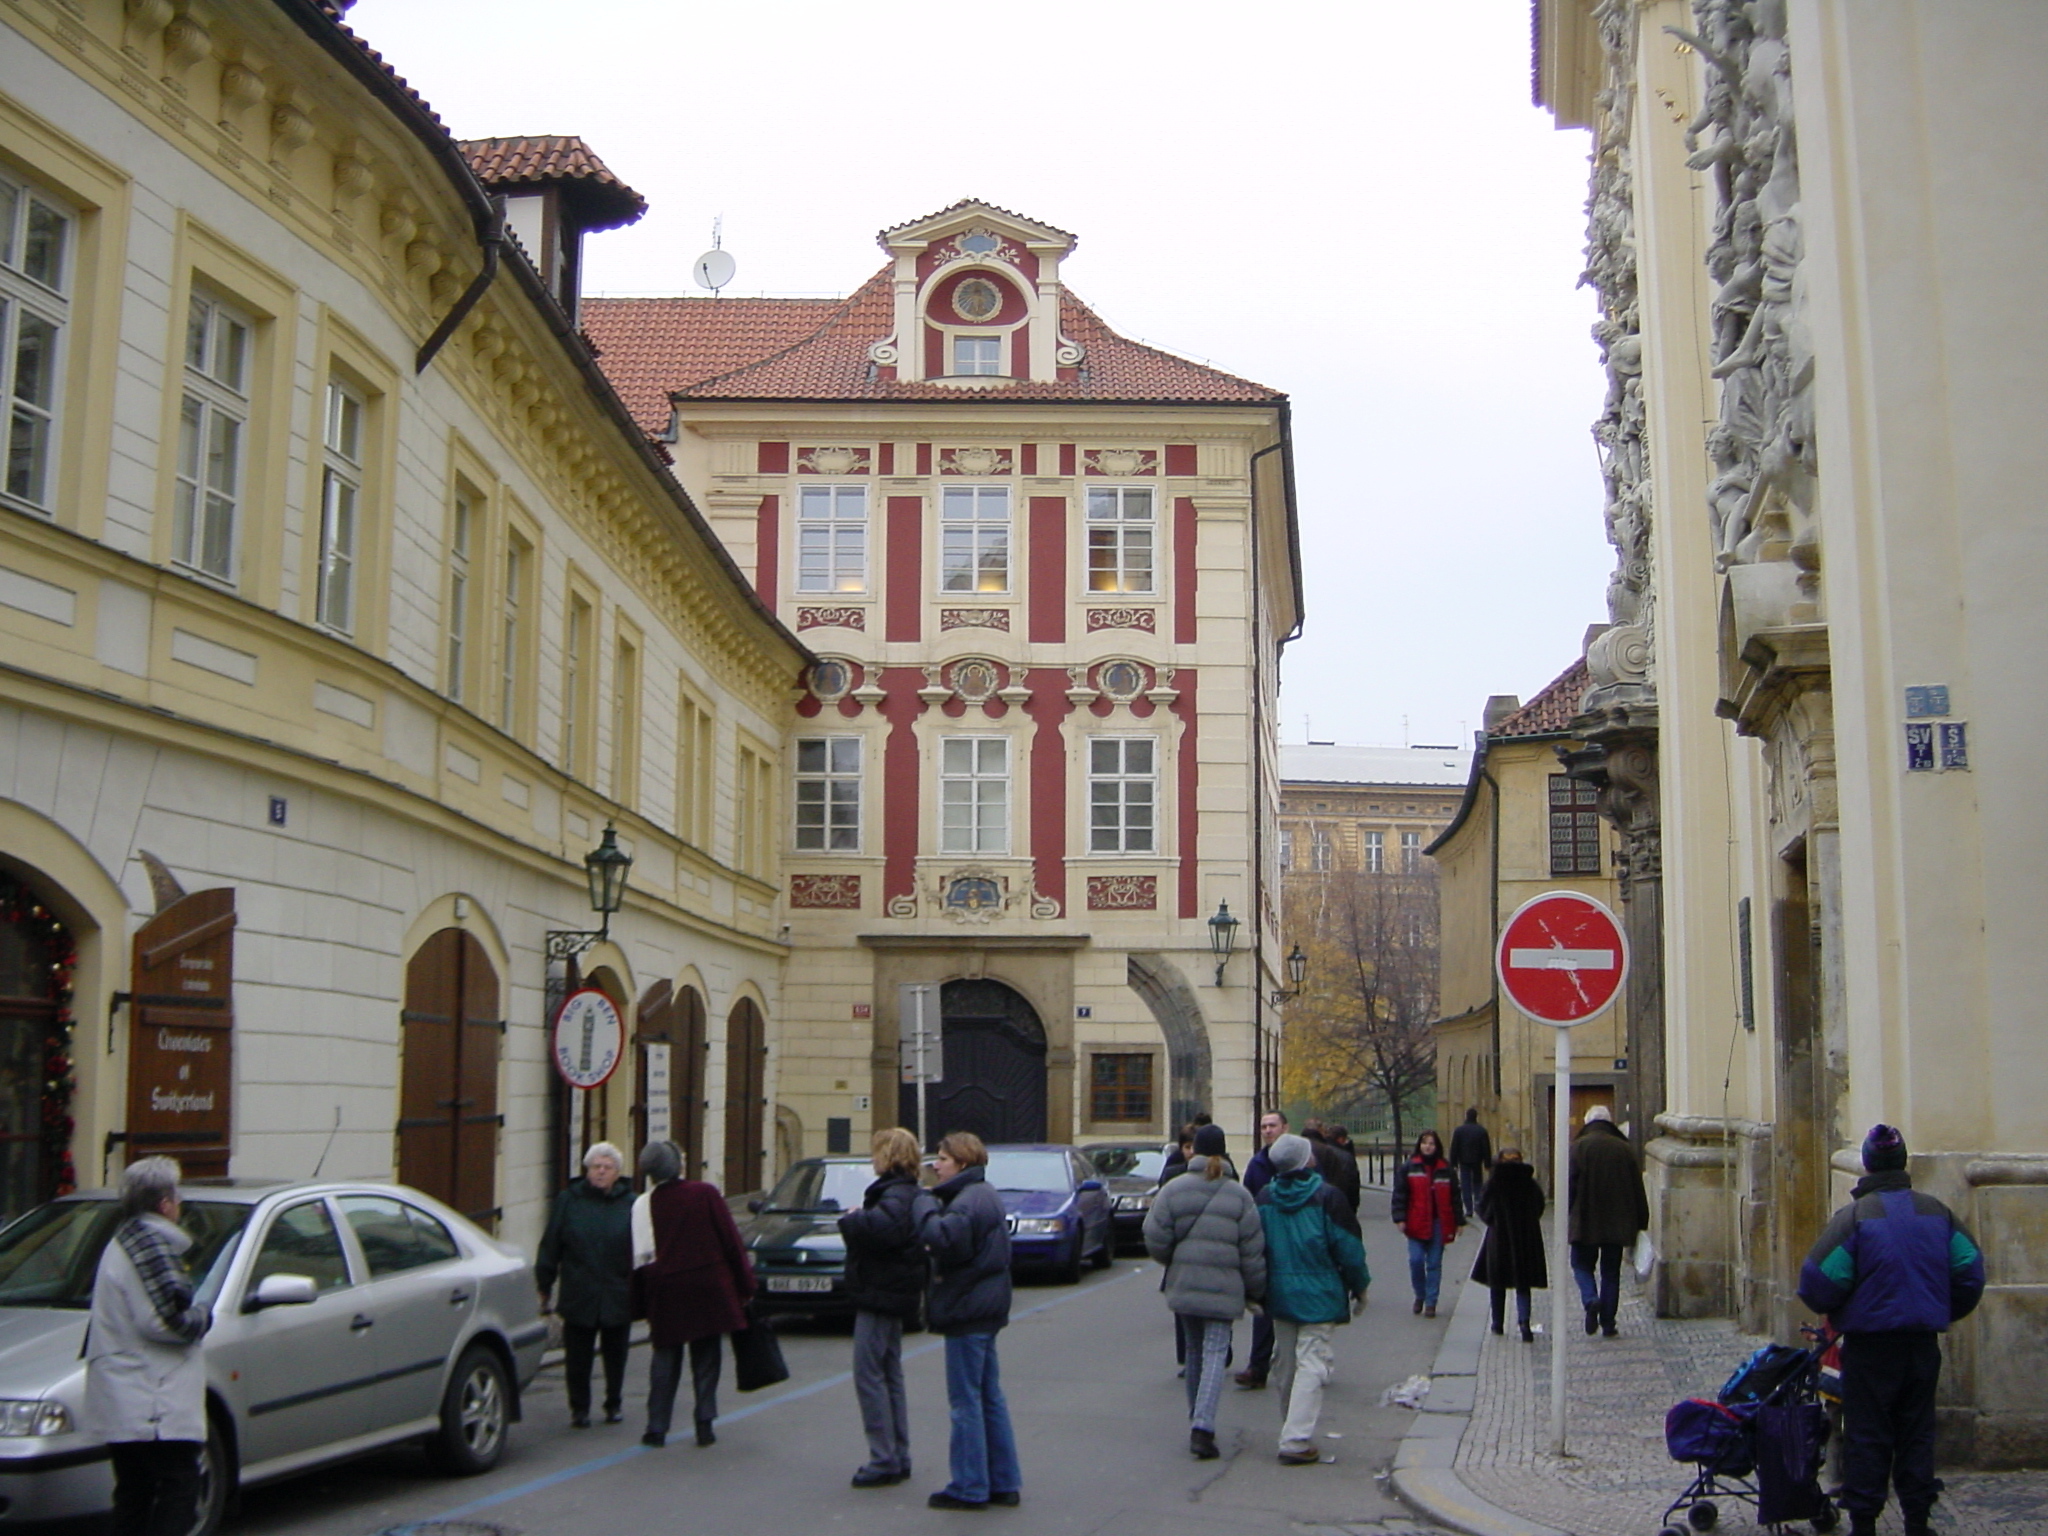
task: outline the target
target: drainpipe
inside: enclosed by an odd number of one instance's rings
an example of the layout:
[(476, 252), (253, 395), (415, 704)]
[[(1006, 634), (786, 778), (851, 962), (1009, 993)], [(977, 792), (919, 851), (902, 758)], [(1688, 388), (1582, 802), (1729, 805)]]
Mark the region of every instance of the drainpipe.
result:
[[(1254, 1075), (1250, 1135), (1255, 1149), (1264, 1106), (1266, 1055), (1264, 1017), (1267, 1006), (1263, 949), (1264, 822), (1263, 815), (1265, 782), (1263, 672), (1261, 555), (1256, 476), (1260, 459), (1291, 445), (1291, 429), (1288, 402), (1281, 402), (1280, 436), (1275, 443), (1254, 452), (1249, 462), (1248, 475), (1254, 514), (1250, 523), (1250, 615), (1252, 662), (1252, 728), (1253, 772), (1252, 831), (1253, 863), (1252, 867)], [(1286, 476), (1286, 503), (1293, 507), (1293, 475), (1291, 453), (1282, 461)], [(1281, 647), (1300, 634), (1299, 604), (1297, 600), (1297, 622), (1288, 635), (1281, 638)], [(1296, 590), (1299, 595), (1298, 568)]]
[(482, 252), (482, 264), (478, 273), (416, 354), (415, 375), (423, 373), (479, 301), (497, 274), (503, 241), (506, 202), (503, 196), (491, 196), (489, 215), (477, 214), (477, 236)]

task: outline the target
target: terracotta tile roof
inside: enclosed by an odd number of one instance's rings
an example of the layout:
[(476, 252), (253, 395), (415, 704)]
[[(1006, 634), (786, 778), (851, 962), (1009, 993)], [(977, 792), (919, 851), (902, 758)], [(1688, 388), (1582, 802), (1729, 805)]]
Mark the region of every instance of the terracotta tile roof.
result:
[(1582, 700), (1590, 685), (1588, 668), (1582, 656), (1520, 709), (1487, 732), (1489, 738), (1567, 735), (1570, 721), (1582, 712)]
[(579, 310), (583, 329), (601, 354), (600, 364), (642, 429), (652, 436), (666, 435), (670, 424), (670, 391), (735, 369), (811, 335), (843, 302), (835, 299), (783, 299), (681, 296), (650, 298), (583, 298)]
[(494, 191), (523, 186), (560, 185), (571, 198), (587, 229), (610, 229), (637, 221), (647, 210), (646, 200), (618, 178), (580, 138), (567, 135), (464, 139), (457, 143), (480, 180)]
[[(585, 300), (586, 327), (607, 353), (602, 362), (634, 405), (636, 417), (653, 409), (647, 394), (665, 375), (673, 392), (691, 399), (836, 401), (845, 400), (1146, 402), (1151, 403), (1273, 403), (1285, 397), (1270, 388), (1120, 337), (1072, 293), (1062, 294), (1062, 331), (1087, 351), (1074, 380), (1006, 383), (987, 390), (879, 378), (867, 355), (871, 344), (889, 335), (894, 325), (893, 268), (885, 268), (847, 299), (827, 304), (812, 300)], [(673, 339), (646, 338), (630, 328), (659, 311), (631, 314), (610, 307), (667, 304)], [(691, 333), (711, 323), (720, 327), (715, 342), (699, 342)], [(719, 306), (735, 306), (726, 316), (717, 315)]]
[(889, 227), (878, 233), (878, 240), (886, 246), (889, 236), (899, 231), (917, 226), (969, 208), (978, 208), (1032, 225), (1061, 236), (1070, 242), (1078, 242), (1078, 236), (1033, 218), (974, 198), (966, 198), (928, 214)]

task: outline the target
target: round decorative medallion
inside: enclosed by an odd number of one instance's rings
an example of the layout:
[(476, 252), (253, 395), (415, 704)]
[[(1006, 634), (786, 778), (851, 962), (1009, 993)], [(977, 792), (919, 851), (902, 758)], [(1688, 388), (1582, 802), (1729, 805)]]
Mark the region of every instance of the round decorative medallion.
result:
[(851, 675), (846, 663), (834, 660), (821, 660), (812, 666), (809, 677), (810, 692), (821, 701), (830, 702), (843, 697), (851, 687)]
[(1121, 702), (1135, 698), (1145, 687), (1144, 669), (1132, 661), (1120, 660), (1105, 664), (1099, 675), (1099, 686), (1113, 699)]
[(992, 320), (1002, 308), (1002, 294), (995, 284), (988, 279), (973, 277), (960, 282), (953, 291), (952, 304), (957, 316), (968, 321), (978, 323)]
[(1000, 683), (1000, 676), (994, 663), (980, 659), (971, 659), (956, 663), (951, 674), (954, 690), (964, 699), (971, 702), (985, 701), (995, 693)]

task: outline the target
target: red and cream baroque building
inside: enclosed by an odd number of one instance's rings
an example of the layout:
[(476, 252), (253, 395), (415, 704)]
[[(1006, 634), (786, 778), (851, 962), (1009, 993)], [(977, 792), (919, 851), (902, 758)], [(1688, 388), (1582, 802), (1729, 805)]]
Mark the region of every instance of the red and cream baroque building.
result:
[[(1119, 337), (1061, 284), (1071, 234), (975, 201), (882, 232), (887, 264), (846, 300), (703, 298), (586, 300), (582, 317), (608, 372), (765, 600), (821, 658), (793, 692), (792, 740), (762, 746), (757, 837), (780, 844), (790, 953), (776, 1038), (775, 1105), (784, 1153), (865, 1148), (869, 1128), (910, 1119), (897, 1059), (899, 986), (940, 984), (947, 1076), (930, 1090), (930, 1134), (965, 1125), (1003, 1141), (1153, 1135), (1199, 1108), (1244, 1129), (1277, 1084), (1273, 878), (1277, 797), (1272, 725), (1279, 650), (1301, 619), (1286, 398), (1279, 392)], [(1242, 921), (1219, 987), (1209, 922), (1223, 904)]]

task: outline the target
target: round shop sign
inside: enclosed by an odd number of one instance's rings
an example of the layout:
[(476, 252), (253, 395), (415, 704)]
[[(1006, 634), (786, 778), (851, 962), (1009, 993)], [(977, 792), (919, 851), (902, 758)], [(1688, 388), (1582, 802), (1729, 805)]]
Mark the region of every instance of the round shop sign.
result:
[(624, 1036), (623, 1020), (616, 1006), (604, 992), (596, 988), (584, 988), (570, 994), (557, 1016), (552, 1037), (552, 1056), (558, 1072), (572, 1087), (587, 1090), (601, 1086), (615, 1071), (623, 1054)]

